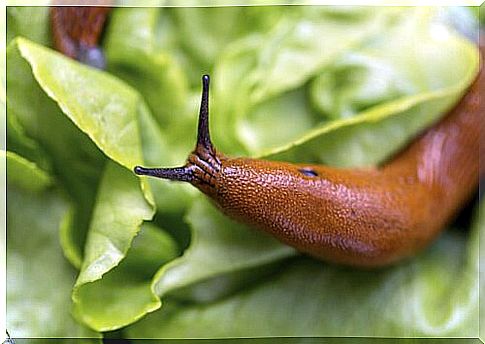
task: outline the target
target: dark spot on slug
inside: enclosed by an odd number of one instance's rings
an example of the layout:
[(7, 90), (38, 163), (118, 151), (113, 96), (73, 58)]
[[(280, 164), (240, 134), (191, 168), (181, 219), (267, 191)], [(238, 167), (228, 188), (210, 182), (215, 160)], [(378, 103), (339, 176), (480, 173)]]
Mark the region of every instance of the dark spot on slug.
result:
[(306, 176), (313, 177), (317, 177), (318, 175), (319, 174), (312, 169), (308, 168), (303, 168), (298, 170)]

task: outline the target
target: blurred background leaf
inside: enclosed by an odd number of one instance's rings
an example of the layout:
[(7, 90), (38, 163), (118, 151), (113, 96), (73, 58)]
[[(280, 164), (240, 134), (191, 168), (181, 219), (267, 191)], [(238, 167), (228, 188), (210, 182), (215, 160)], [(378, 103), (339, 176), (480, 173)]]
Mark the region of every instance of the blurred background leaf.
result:
[(49, 187), (51, 178), (47, 173), (37, 168), (33, 163), (18, 159), (14, 154), (7, 153), (8, 172), (19, 174), (8, 180), (8, 197), (9, 203), (7, 215), (8, 228), (7, 263), (8, 276), (7, 281), (7, 309), (7, 327), (14, 338), (35, 336), (40, 337), (101, 337), (99, 334), (88, 329), (76, 322), (70, 313), (71, 304), (70, 291), (74, 282), (76, 271), (64, 258), (59, 242), (58, 228), (69, 205), (58, 190)]

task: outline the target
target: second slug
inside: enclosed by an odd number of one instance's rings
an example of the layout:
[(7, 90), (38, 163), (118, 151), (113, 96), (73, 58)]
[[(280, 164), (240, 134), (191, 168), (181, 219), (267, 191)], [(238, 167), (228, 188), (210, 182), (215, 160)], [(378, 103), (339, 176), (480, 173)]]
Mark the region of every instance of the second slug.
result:
[(53, 42), (57, 50), (68, 56), (86, 64), (104, 70), (106, 63), (104, 55), (98, 44), (103, 31), (104, 26), (111, 8), (107, 7), (113, 1), (107, 0), (98, 0), (97, 3), (105, 6), (71, 6), (51, 7), (50, 14)]
[(133, 171), (137, 174), (190, 183), (209, 196), (224, 213), (233, 218), (261, 229), (302, 252), (324, 260), (348, 265), (368, 267), (387, 265), (414, 254), (430, 243), (472, 195), (478, 184), (480, 174), (484, 174), (483, 165), (480, 171), (478, 159), (480, 130), (484, 127), (484, 105), (479, 103), (479, 88), (485, 85), (483, 71), (461, 102), (440, 122), (425, 133), (387, 164), (376, 170), (341, 169), (320, 165), (296, 164), (245, 158), (229, 158), (215, 150), (210, 138), (208, 113), (209, 75), (202, 76), (203, 90), (199, 118), (197, 144), (184, 166), (173, 168), (147, 168), (136, 166)]

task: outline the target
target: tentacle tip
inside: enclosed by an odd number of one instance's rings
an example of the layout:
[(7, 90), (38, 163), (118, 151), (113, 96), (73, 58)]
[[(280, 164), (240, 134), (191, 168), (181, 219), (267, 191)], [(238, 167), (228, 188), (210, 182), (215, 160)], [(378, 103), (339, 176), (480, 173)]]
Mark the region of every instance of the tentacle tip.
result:
[(141, 166), (135, 166), (133, 169), (134, 173), (138, 175), (143, 175), (147, 174), (145, 172), (145, 168), (144, 168)]
[(103, 70), (106, 68), (106, 61), (105, 56), (102, 50), (98, 46), (90, 47), (82, 45), (79, 46), (78, 59), (79, 61), (88, 65), (95, 68)]
[(210, 81), (210, 76), (208, 74), (204, 74), (202, 77), (202, 81), (204, 85), (208, 85)]

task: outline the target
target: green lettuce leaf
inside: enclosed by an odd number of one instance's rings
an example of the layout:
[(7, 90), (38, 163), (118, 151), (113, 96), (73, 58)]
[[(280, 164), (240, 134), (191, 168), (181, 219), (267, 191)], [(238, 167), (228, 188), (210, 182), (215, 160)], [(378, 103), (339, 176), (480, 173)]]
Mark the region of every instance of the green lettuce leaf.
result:
[(7, 151), (0, 151), (0, 159), (6, 159), (7, 177), (10, 184), (35, 192), (43, 191), (48, 186), (52, 185), (52, 180), (49, 174), (48, 174), (33, 162), (30, 161), (15, 153)]
[[(339, 17), (326, 6), (318, 7), (301, 7), (296, 9), (294, 13), (282, 17), (269, 32), (249, 35), (229, 45), (221, 56), (221, 61), (214, 67), (214, 96), (213, 107), (214, 139), (223, 151), (240, 154), (246, 153), (255, 154), (255, 149), (259, 139), (251, 129), (260, 122), (253, 123), (249, 117), (253, 107), (285, 92), (301, 86), (314, 74), (337, 59), (348, 50), (358, 47), (388, 25), (398, 12), (392, 8), (375, 8), (375, 15), (349, 16)], [(280, 131), (275, 131), (274, 135), (282, 137), (276, 142), (280, 144), (311, 128), (298, 126), (292, 130), (292, 126), (288, 126), (281, 136)], [(268, 112), (264, 124), (278, 122), (279, 112)], [(304, 123), (310, 122), (304, 107), (292, 118), (303, 118)], [(239, 140), (237, 149), (234, 149), (234, 137)], [(269, 127), (259, 130), (260, 134)]]
[[(227, 45), (241, 37), (256, 32), (260, 33), (268, 31), (279, 19), (283, 13), (288, 13), (290, 9), (283, 7), (244, 7), (234, 6), (232, 7), (192, 8), (183, 8), (163, 9), (172, 19), (174, 28), (177, 33), (178, 43), (190, 58), (190, 63), (196, 66), (191, 67), (197, 74), (201, 71), (210, 72), (214, 65)], [(198, 86), (200, 78), (192, 78)]]
[(38, 142), (27, 136), (24, 129), (20, 123), (18, 118), (11, 112), (8, 112), (5, 117), (6, 129), (8, 145), (8, 150), (22, 156), (35, 163), (44, 170), (48, 171), (52, 170), (50, 159), (48, 155), (41, 147)]
[[(69, 196), (74, 206), (71, 219), (72, 226), (63, 226), (64, 238), (69, 240), (63, 240), (63, 248), (73, 265), (79, 267), (82, 260), (82, 253), (90, 215), (94, 201), (96, 187), (104, 164), (106, 160), (90, 139), (79, 131), (75, 125), (65, 116), (55, 102), (50, 99), (37, 82), (32, 72), (31, 67), (22, 56), (18, 45), (30, 47), (30, 44), (40, 47), (26, 40), (13, 40), (7, 50), (7, 62), (9, 66), (7, 73), (7, 106), (8, 142), (8, 147), (34, 161), (40, 166), (49, 165), (55, 176)], [(36, 155), (42, 157), (46, 155), (47, 159), (39, 159)], [(61, 72), (55, 64), (52, 68)], [(14, 132), (11, 128), (17, 128)], [(47, 164), (41, 161), (47, 160)]]
[[(85, 189), (78, 189), (81, 201), (86, 200), (84, 206), (92, 205), (98, 212), (109, 211), (103, 221), (96, 223), (96, 211), (91, 219), (90, 211), (81, 211), (80, 214), (86, 226), (91, 221), (90, 228), (104, 227), (108, 236), (107, 242), (97, 241), (96, 228), (89, 232), (89, 236), (94, 239), (88, 240), (84, 249), (87, 255), (86, 260), (82, 262), (81, 253), (85, 244), (72, 238), (81, 227), (71, 211), (63, 222), (61, 238), (65, 247), (66, 255), (77, 266), (83, 264), (77, 287), (99, 278), (119, 263), (126, 253), (134, 236), (138, 230), (142, 220), (150, 219), (153, 214), (153, 207), (145, 199), (151, 200), (151, 194), (147, 184), (144, 188), (144, 193), (140, 192), (139, 180), (128, 170), (118, 171), (112, 181), (119, 182), (118, 178), (125, 178), (126, 184), (121, 180), (124, 189), (117, 188), (119, 199), (100, 199), (98, 194), (96, 200), (94, 194), (87, 199), (89, 192), (95, 193), (99, 171), (94, 176), (89, 174), (91, 185), (81, 185), (82, 177), (76, 170), (88, 167), (81, 157), (86, 158), (86, 149), (90, 149), (89, 140), (79, 130), (85, 131), (103, 152), (119, 163), (131, 169), (135, 164), (142, 163), (141, 139), (138, 133), (138, 112), (143, 111), (144, 106), (137, 93), (107, 74), (86, 67), (26, 40), (17, 38), (10, 48), (10, 61), (13, 66), (12, 75), (18, 75), (16, 80), (12, 77), (8, 95), (15, 112), (28, 132), (39, 140), (52, 151), (57, 163), (67, 164), (66, 158), (78, 164), (75, 169), (69, 170), (64, 167), (60, 169), (66, 179), (70, 178), (66, 184), (70, 192), (74, 184)], [(31, 94), (43, 105), (45, 110), (50, 109), (53, 123), (45, 123), (30, 106), (35, 106), (35, 102), (31, 105), (22, 103), (21, 94), (32, 88)], [(123, 206), (123, 199), (128, 209), (138, 202), (141, 213), (127, 213), (126, 221), (120, 223), (119, 219), (112, 216), (110, 205), (102, 202), (111, 202), (113, 206)], [(110, 256), (110, 239), (118, 243), (121, 254), (105, 264), (93, 264), (97, 274), (92, 275), (86, 271), (97, 257)], [(93, 158), (104, 164), (104, 160), (97, 149), (93, 147)], [(30, 76), (21, 56), (31, 64), (35, 80)], [(148, 309), (153, 306), (153, 294), (150, 306), (146, 304), (147, 299), (138, 300), (141, 308)], [(79, 129), (70, 125), (62, 114), (66, 114), (68, 118), (74, 122)], [(59, 145), (77, 139), (74, 147)], [(82, 300), (76, 296), (77, 288), (73, 294), (74, 300)], [(77, 311), (79, 319), (88, 318), (87, 314), (81, 317)], [(112, 230), (117, 226), (122, 228), (117, 232)], [(35, 81), (39, 82), (42, 90), (38, 89)], [(56, 132), (59, 128), (67, 129), (63, 132)], [(53, 103), (45, 94), (58, 102)], [(150, 293), (149, 283), (145, 292)], [(75, 149), (83, 151), (77, 155)], [(23, 73), (26, 78), (18, 78)], [(131, 317), (130, 322), (136, 319)]]
[[(77, 316), (92, 328), (102, 331), (109, 331), (130, 323), (146, 313), (159, 308), (160, 302), (157, 297), (150, 292), (150, 287), (136, 280), (130, 281), (134, 277), (128, 278), (120, 271), (121, 267), (108, 276), (101, 278), (119, 264), (126, 255), (133, 239), (140, 229), (143, 220), (150, 220), (153, 215), (153, 209), (147, 202), (138, 186), (138, 179), (129, 171), (110, 161), (107, 165), (98, 191), (96, 203), (87, 238), (85, 252), (85, 257), (78, 277), (72, 295)], [(112, 289), (117, 285), (121, 285), (114, 293)], [(108, 293), (113, 296), (107, 298)]]
[[(187, 210), (198, 191), (190, 185), (185, 183), (172, 183), (156, 178), (146, 178), (152, 191), (157, 211), (154, 221), (171, 234), (177, 241), (180, 248), (186, 248), (190, 239), (190, 235), (188, 227), (183, 221), (184, 214)], [(159, 166), (163, 163), (166, 166), (179, 166), (183, 163), (188, 151), (181, 147), (169, 143), (168, 134), (160, 129), (156, 122), (144, 106), (139, 114), (139, 125), (141, 133), (142, 147), (145, 162), (147, 166)]]
[(109, 71), (137, 89), (143, 97), (157, 121), (165, 128), (175, 125), (180, 126), (184, 116), (187, 96), (187, 81), (184, 73), (172, 54), (158, 48), (157, 42), (158, 22), (162, 12), (157, 8), (118, 8), (111, 15), (105, 44)]
[[(76, 272), (63, 257), (58, 237), (58, 226), (69, 205), (58, 191), (51, 188), (46, 189), (49, 184), (45, 181), (50, 177), (36, 169), (32, 169), (33, 164), (29, 163), (22, 166), (21, 174), (13, 179), (9, 178), (8, 196), (9, 204), (7, 213), (8, 229), (7, 262), (7, 327), (11, 336), (15, 338), (20, 337), (101, 337), (98, 333), (91, 331), (77, 323), (70, 313), (70, 290), (74, 282)], [(9, 165), (14, 160), (13, 155), (8, 154)], [(35, 185), (36, 192), (32, 193), (32, 187), (28, 184)], [(28, 178), (19, 183), (20, 178)]]
[[(194, 143), (188, 133), (195, 133), (196, 105), (195, 98), (188, 94), (186, 75), (182, 71), (178, 61), (172, 53), (169, 43), (163, 43), (163, 37), (168, 35), (166, 31), (172, 32), (169, 27), (159, 28), (162, 24), (166, 26), (169, 19), (165, 9), (151, 8), (118, 8), (112, 13), (105, 43), (109, 67), (109, 71), (118, 76), (136, 89), (147, 103), (149, 111), (144, 107), (140, 108), (138, 120), (142, 144), (142, 150), (145, 163), (150, 166), (182, 164)], [(147, 179), (152, 189), (156, 206), (163, 215), (181, 215), (186, 208), (195, 191), (186, 185), (176, 184), (169, 184), (163, 181)]]
[[(402, 18), (395, 24), (379, 35), (377, 39), (370, 42), (360, 49), (351, 51), (325, 69), (310, 84), (310, 94), (315, 108), (325, 116), (334, 119), (351, 117), (372, 106), (404, 96), (439, 89), (456, 82), (456, 76), (464, 74), (462, 70), (457, 74), (451, 73), (446, 76), (442, 75), (442, 70), (454, 65), (462, 57), (451, 44), (438, 54), (432, 47), (440, 45), (441, 38), (447, 36), (452, 29), (447, 24), (454, 14), (465, 21), (461, 24), (472, 28), (462, 29), (469, 36), (476, 28), (476, 23), (470, 18), (466, 18), (467, 8), (452, 8), (446, 12), (444, 9), (420, 10), (413, 15)], [(459, 68), (467, 68), (462, 63)], [(416, 36), (420, 37), (417, 41)]]
[[(387, 80), (370, 72), (372, 79), (360, 79), (363, 83), (367, 82), (365, 93), (361, 96), (355, 82), (339, 75), (339, 90), (326, 89), (327, 97), (351, 107), (355, 98), (359, 96), (372, 103), (363, 106), (362, 111), (358, 113), (351, 109), (339, 109), (340, 105), (331, 106), (335, 116), (353, 115), (353, 118), (327, 122), (310, 128), (299, 137), (295, 136), (285, 144), (275, 148), (268, 145), (266, 138), (259, 139), (252, 134), (252, 143), (258, 156), (269, 156), (276, 160), (303, 161), (321, 162), (337, 166), (374, 165), (382, 161), (401, 148), (408, 141), (424, 128), (430, 125), (443, 115), (459, 98), (476, 75), (478, 64), (476, 50), (472, 43), (457, 35), (450, 29), (436, 22), (436, 11), (420, 8), (404, 13), (398, 26), (388, 28), (389, 34), (382, 34), (368, 45), (360, 49), (355, 49), (347, 54), (347, 58), (365, 56), (386, 70), (387, 78), (394, 73), (394, 86), (402, 90), (388, 94), (375, 106), (371, 106), (375, 96), (377, 79), (382, 82)], [(354, 67), (344, 59), (334, 64), (341, 67), (340, 71), (356, 77)], [(341, 99), (340, 88), (344, 92), (350, 92), (347, 98)], [(331, 75), (333, 66), (320, 75)], [(442, 73), (449, 69), (456, 70), (456, 73)], [(260, 127), (261, 132), (268, 131), (268, 126)], [(300, 110), (293, 118), (299, 117), (304, 111)], [(265, 123), (270, 123), (269, 119), (265, 117)], [(247, 121), (253, 121), (251, 115)]]
[[(139, 97), (134, 91), (110, 75), (78, 63), (58, 53), (22, 38), (17, 38), (14, 45), (22, 56), (31, 66), (33, 75), (45, 93), (61, 108), (63, 112), (77, 127), (87, 134), (94, 143), (109, 157), (129, 169), (143, 161), (139, 134), (135, 115), (139, 104)], [(93, 87), (96, 83), (99, 87)]]
[(49, 19), (49, 7), (33, 6), (12, 6), (7, 8), (6, 14), (7, 14), (8, 27), (7, 34), (7, 43), (8, 43), (17, 36), (22, 36), (40, 44), (49, 46), (51, 43)]
[[(371, 271), (365, 271), (329, 265), (307, 258), (296, 258), (287, 262), (279, 274), (266, 278), (264, 282), (221, 300), (208, 304), (181, 305), (175, 301), (166, 304), (167, 312), (155, 312), (142, 321), (129, 327), (128, 332), (130, 337), (161, 338), (181, 338), (285, 336), (383, 336), (387, 337), (432, 336), (456, 336), (475, 337), (478, 332), (478, 291), (475, 287), (478, 282), (478, 235), (485, 234), (483, 219), (477, 216), (469, 240), (457, 230), (445, 232), (435, 244), (417, 257), (393, 267)], [(483, 201), (480, 207), (484, 209)]]
[[(268, 235), (231, 220), (214, 208), (205, 197), (200, 197), (187, 214), (186, 219), (191, 226), (192, 232), (191, 244), (182, 257), (162, 267), (154, 278), (154, 288), (157, 294), (161, 296), (196, 283), (206, 282), (214, 278), (227, 274), (268, 264), (296, 254), (294, 249), (281, 244)], [(216, 291), (212, 290), (210, 294), (219, 295), (226, 294), (233, 289), (231, 285), (222, 287), (220, 279)], [(215, 296), (206, 296), (203, 298), (214, 298)]]

